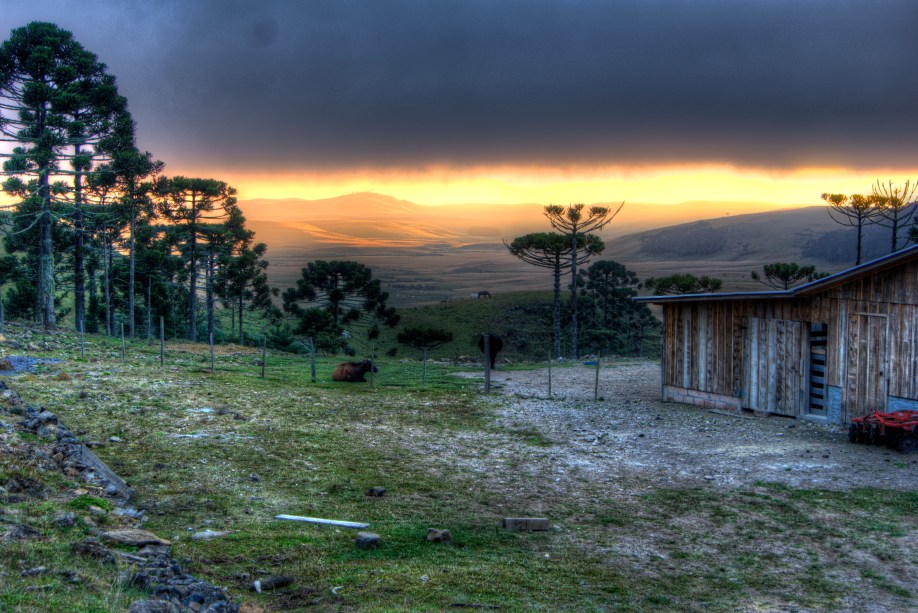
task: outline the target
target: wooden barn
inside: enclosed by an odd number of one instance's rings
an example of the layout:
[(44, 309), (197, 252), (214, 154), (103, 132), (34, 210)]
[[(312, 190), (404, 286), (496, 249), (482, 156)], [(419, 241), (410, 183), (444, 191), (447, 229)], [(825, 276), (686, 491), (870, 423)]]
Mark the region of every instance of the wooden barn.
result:
[(918, 409), (918, 245), (790, 290), (638, 297), (634, 300), (662, 305), (664, 326), (662, 369), (662, 399), (722, 409), (749, 410), (837, 423), (877, 410)]

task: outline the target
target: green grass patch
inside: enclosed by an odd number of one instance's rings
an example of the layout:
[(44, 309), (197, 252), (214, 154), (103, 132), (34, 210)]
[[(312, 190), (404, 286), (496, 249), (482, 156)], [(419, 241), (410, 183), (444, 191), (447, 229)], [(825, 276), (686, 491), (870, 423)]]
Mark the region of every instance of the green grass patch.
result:
[[(499, 397), (481, 398), (478, 382), (453, 376), (460, 368), (440, 362), (428, 364), (428, 385), (420, 385), (420, 363), (384, 357), (372, 385), (330, 382), (330, 371), (343, 356), (320, 356), (314, 384), (305, 357), (270, 353), (262, 378), (258, 352), (246, 347), (223, 347), (211, 373), (205, 347), (170, 343), (162, 369), (156, 344), (130, 342), (126, 362), (120, 360), (120, 339), (88, 336), (87, 358), (81, 361), (74, 334), (57, 334), (38, 342), (37, 356), (66, 359), (57, 370), (18, 377), (10, 384), (31, 404), (48, 407), (85, 440), (123, 439), (94, 451), (137, 490), (135, 505), (147, 510), (146, 527), (175, 542), (174, 553), (195, 574), (228, 588), (233, 597), (276, 610), (445, 610), (456, 604), (497, 606), (511, 611), (663, 611), (805, 608), (826, 611), (849, 606), (848, 576), (863, 577), (865, 596), (904, 611), (918, 604), (897, 576), (918, 564), (908, 538), (918, 527), (918, 493), (865, 488), (845, 491), (802, 489), (766, 482), (735, 488), (655, 486), (628, 474), (613, 475), (615, 482), (585, 480), (568, 489), (553, 469), (564, 464), (564, 441), (552, 441), (530, 425), (496, 420)], [(82, 525), (62, 530), (53, 525), (54, 509), (112, 508), (106, 499), (71, 494), (75, 484), (63, 478), (0, 459), (0, 474), (38, 477), (50, 491), (50, 499), (6, 505), (5, 515), (43, 530), (40, 541), (0, 544), (0, 609), (122, 611), (137, 594), (119, 586), (116, 570), (69, 557), (69, 544), (89, 533)], [(357, 549), (352, 530), (273, 519), (281, 513), (368, 522), (383, 539), (378, 550)], [(276, 573), (291, 574), (297, 583), (286, 591), (256, 595), (247, 589), (253, 578)], [(516, 533), (500, 529), (502, 517), (546, 516), (553, 526), (548, 532)], [(78, 585), (60, 574), (21, 577), (22, 564), (78, 572), (88, 578)], [(190, 534), (203, 529), (232, 530), (233, 535), (210, 541), (191, 541)], [(453, 544), (427, 542), (427, 528), (450, 529)], [(388, 488), (383, 498), (365, 495), (374, 485)], [(10, 436), (18, 445), (40, 442)], [(57, 371), (68, 373), (70, 381), (56, 380)]]

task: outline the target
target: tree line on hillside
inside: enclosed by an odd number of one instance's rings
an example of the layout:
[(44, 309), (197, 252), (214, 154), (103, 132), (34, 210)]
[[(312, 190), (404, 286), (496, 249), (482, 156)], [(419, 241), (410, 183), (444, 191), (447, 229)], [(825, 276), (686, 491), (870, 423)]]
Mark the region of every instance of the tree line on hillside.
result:
[[(218, 179), (164, 175), (165, 164), (136, 145), (136, 127), (114, 76), (68, 32), (51, 23), (35, 22), (14, 30), (0, 48), (0, 133), (5, 144), (2, 150), (3, 191), (17, 201), (0, 212), (5, 254), (0, 261), (0, 315), (32, 319), (48, 329), (71, 315), (77, 331), (118, 333), (122, 325), (128, 338), (157, 335), (160, 319), (171, 336), (182, 336), (190, 340), (244, 340), (245, 313), (257, 312), (277, 346), (290, 346), (294, 333), (312, 337), (319, 348), (341, 350), (347, 329), (371, 320), (365, 332), (372, 339), (380, 324), (394, 326), (399, 319), (369, 269), (354, 262), (315, 262), (303, 269), (303, 279), (283, 295), (283, 313), (271, 298), (279, 293), (267, 283), (267, 245), (256, 242), (236, 201), (237, 190)], [(216, 320), (218, 309), (230, 310), (230, 331), (221, 330)], [(295, 318), (294, 328), (282, 320), (284, 311)]]
[(74, 325), (90, 332), (103, 329), (111, 335), (120, 319), (128, 337), (138, 336), (139, 321), (146, 336), (153, 335), (154, 321), (161, 317), (169, 328), (195, 341), (198, 337), (199, 290), (203, 290), (205, 321), (199, 328), (208, 335), (215, 332), (214, 313), (217, 300), (234, 309), (233, 322), (242, 329), (244, 311), (273, 309), (266, 274), (266, 244), (256, 243), (236, 202), (236, 190), (217, 179), (163, 176), (164, 164), (136, 146), (136, 125), (106, 66), (74, 40), (72, 34), (50, 23), (35, 22), (14, 30), (0, 48), (0, 129), (8, 150), (3, 155), (3, 191), (18, 201), (0, 214), (7, 254), (0, 263), (0, 286), (9, 285), (4, 302), (10, 315), (35, 319), (47, 329), (72, 312)]

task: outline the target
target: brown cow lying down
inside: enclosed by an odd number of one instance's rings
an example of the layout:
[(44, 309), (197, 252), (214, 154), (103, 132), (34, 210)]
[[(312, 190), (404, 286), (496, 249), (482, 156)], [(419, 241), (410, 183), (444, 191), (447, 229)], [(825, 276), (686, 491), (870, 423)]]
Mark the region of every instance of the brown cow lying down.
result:
[(341, 363), (335, 369), (332, 374), (332, 380), (340, 382), (366, 382), (364, 375), (372, 370), (374, 373), (378, 372), (378, 368), (372, 365), (371, 360), (366, 360), (362, 362)]

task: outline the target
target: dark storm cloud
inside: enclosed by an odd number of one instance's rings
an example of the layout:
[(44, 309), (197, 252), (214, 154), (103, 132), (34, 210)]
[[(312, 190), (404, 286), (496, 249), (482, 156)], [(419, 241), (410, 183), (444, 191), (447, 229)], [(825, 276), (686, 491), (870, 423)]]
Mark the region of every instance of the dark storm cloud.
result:
[(727, 162), (774, 167), (821, 163), (879, 166), (917, 166), (918, 84), (912, 75), (918, 55), (918, 1), (727, 0), (721, 1), (632, 0), (627, 2), (510, 0), (410, 1), (272, 1), (113, 2), (63, 3), (45, 12), (23, 6), (12, 12), (16, 18), (55, 20), (108, 63), (118, 77), (141, 129), (142, 145), (161, 157), (185, 163), (203, 159), (251, 169), (499, 163)]

